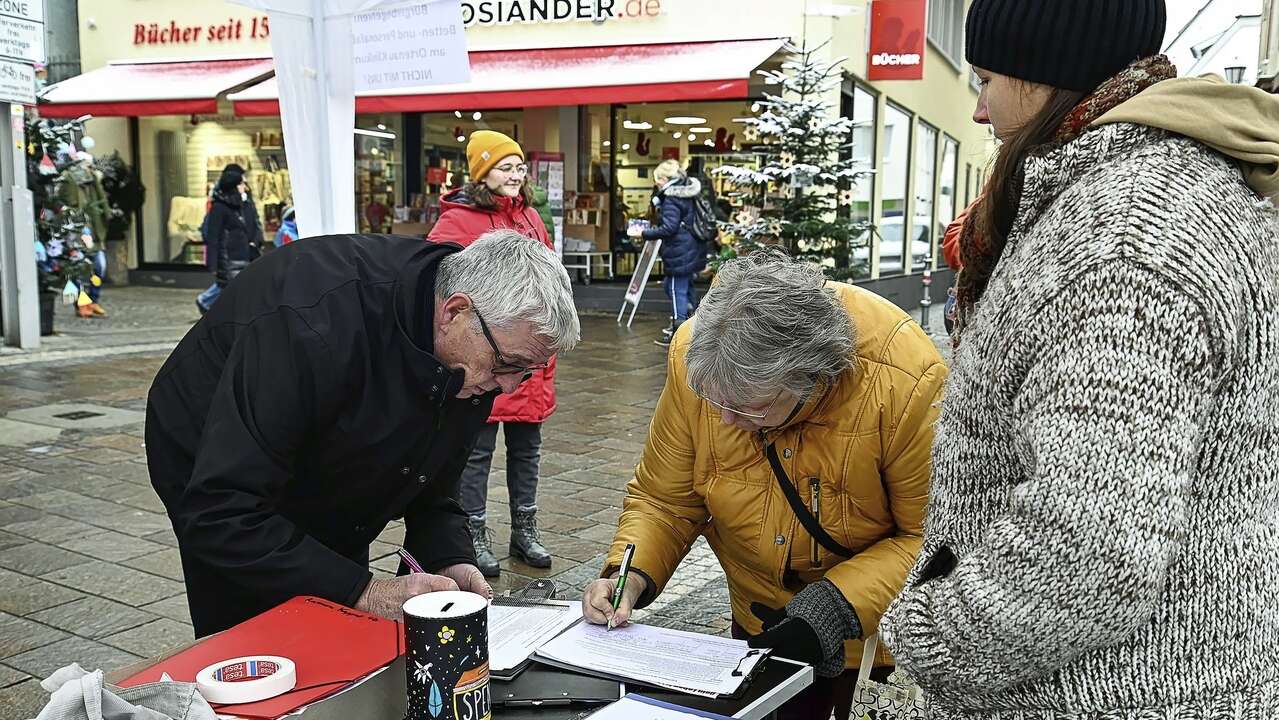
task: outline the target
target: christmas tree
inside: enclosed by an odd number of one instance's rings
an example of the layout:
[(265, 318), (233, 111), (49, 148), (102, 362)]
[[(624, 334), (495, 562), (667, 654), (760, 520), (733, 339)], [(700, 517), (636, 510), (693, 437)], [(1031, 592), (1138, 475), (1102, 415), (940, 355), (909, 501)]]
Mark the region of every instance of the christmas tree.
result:
[(742, 166), (723, 166), (715, 171), (747, 193), (747, 207), (723, 226), (737, 240), (726, 248), (722, 259), (749, 252), (764, 244), (781, 244), (793, 255), (822, 265), (831, 279), (846, 279), (866, 270), (855, 265), (854, 250), (865, 244), (872, 229), (868, 222), (851, 218), (855, 183), (875, 171), (853, 159), (852, 142), (853, 119), (844, 117), (827, 99), (840, 87), (842, 58), (826, 61), (816, 57), (825, 45), (810, 49), (787, 44), (788, 57), (779, 70), (761, 70), (767, 84), (781, 87), (776, 94), (766, 93), (754, 110), (758, 115), (744, 120), (747, 139), (758, 143), (755, 149), (760, 158), (760, 169)]

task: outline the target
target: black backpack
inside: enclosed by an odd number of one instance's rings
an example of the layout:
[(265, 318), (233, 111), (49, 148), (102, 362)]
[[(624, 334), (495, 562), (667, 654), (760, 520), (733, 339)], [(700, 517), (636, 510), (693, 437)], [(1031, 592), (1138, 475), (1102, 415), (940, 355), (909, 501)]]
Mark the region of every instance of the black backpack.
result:
[(701, 193), (692, 199), (692, 211), (686, 225), (694, 239), (701, 243), (708, 243), (717, 239), (718, 235), (718, 228), (712, 203), (705, 193)]

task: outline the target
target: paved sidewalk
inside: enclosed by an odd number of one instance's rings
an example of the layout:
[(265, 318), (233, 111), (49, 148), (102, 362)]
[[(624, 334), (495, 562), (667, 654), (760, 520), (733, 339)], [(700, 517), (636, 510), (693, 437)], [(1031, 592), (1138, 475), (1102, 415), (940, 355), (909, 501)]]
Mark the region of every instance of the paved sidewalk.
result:
[[(56, 335), (39, 353), (0, 352), (0, 718), (32, 718), (47, 699), (37, 680), (67, 662), (108, 669), (162, 652), (192, 638), (175, 539), (167, 515), (148, 483), (141, 417), (150, 381), (174, 344), (197, 318), (192, 291), (145, 288), (111, 288), (105, 298), (111, 318), (83, 321), (59, 306)], [(499, 593), (539, 577), (553, 578), (561, 594), (574, 597), (598, 573), (607, 544), (611, 541), (625, 486), (642, 449), (651, 413), (664, 380), (665, 350), (652, 342), (665, 320), (640, 316), (631, 330), (617, 327), (611, 314), (583, 316), (583, 345), (560, 361), (557, 381), (560, 409), (545, 425), (539, 498), (541, 528), (555, 559), (551, 570), (540, 571), (503, 557)], [(729, 625), (727, 591), (719, 565), (703, 541), (698, 542), (661, 598), (638, 617), (646, 622), (710, 633), (726, 633)], [(497, 534), (496, 549), (505, 555), (509, 534), (503, 450), (499, 445), (490, 482), (490, 512)], [(392, 573), (398, 563), (392, 555), (403, 537), (402, 523), (392, 523), (371, 549), (376, 572)]]

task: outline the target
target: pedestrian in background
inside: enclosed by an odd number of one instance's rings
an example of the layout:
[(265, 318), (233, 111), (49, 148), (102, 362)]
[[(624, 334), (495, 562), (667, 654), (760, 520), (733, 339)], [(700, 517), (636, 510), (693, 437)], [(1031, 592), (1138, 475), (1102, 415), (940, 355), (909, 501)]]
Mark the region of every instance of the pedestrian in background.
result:
[[(543, 545), (538, 527), (536, 495), (540, 472), (541, 425), (557, 409), (554, 384), (555, 362), (553, 357), (546, 367), (532, 370), (515, 391), (497, 397), (487, 424), (480, 430), (461, 482), (462, 509), (467, 513), (478, 567), (487, 578), (500, 576), (499, 561), (492, 547), (492, 531), (487, 522), (487, 498), (488, 482), (499, 426), (504, 430), (507, 456), (506, 479), (511, 516), (510, 555), (535, 568), (550, 568), (552, 560), (549, 550)], [(471, 182), (441, 198), (442, 215), (428, 235), (428, 240), (468, 246), (482, 234), (496, 228), (512, 229), (553, 249), (553, 243), (534, 205), (534, 193), (528, 179), (528, 168), (522, 148), (511, 138), (499, 132), (483, 130), (472, 133), (467, 149)]]
[(1279, 247), (1272, 199), (1279, 194), (1279, 97), (1211, 77), (1175, 79), (1176, 69), (1159, 52), (1165, 30), (1164, 0), (975, 0), (968, 11), (966, 54), (982, 85), (974, 120), (990, 124), (1002, 142), (990, 178), (959, 239), (958, 341), (933, 448), (933, 492), (919, 561), (879, 627), (898, 664), (924, 688), (936, 716), (983, 720), (1198, 718), (1279, 718), (1279, 614), (1274, 611), (1279, 589), (1279, 291)]
[(657, 216), (657, 223), (648, 229), (628, 228), (628, 236), (634, 239), (663, 241), (658, 251), (663, 263), (663, 288), (673, 304), (672, 326), (657, 341), (658, 345), (669, 346), (671, 336), (688, 317), (697, 304), (693, 281), (694, 276), (706, 267), (706, 249), (693, 235), (690, 228), (696, 211), (694, 201), (702, 192), (701, 182), (696, 178), (685, 175), (678, 160), (668, 159), (659, 164), (654, 171), (653, 176), (657, 191), (652, 200)]
[(245, 181), (245, 171), (240, 165), (232, 163), (225, 167), (212, 194), (211, 204), (203, 233), (206, 251), (206, 263), (215, 278), (213, 284), (196, 298), (196, 305), (203, 316), (219, 296), (223, 288), (238, 275), (241, 270), (260, 254), (262, 232), (258, 213)]

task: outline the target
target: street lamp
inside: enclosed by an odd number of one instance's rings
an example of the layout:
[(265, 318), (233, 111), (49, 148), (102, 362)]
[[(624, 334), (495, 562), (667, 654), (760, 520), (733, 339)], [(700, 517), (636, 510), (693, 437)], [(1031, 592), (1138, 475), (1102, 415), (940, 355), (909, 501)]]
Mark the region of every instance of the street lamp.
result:
[(1245, 66), (1229, 66), (1224, 69), (1227, 81), (1232, 84), (1239, 84), (1243, 82), (1245, 70)]

